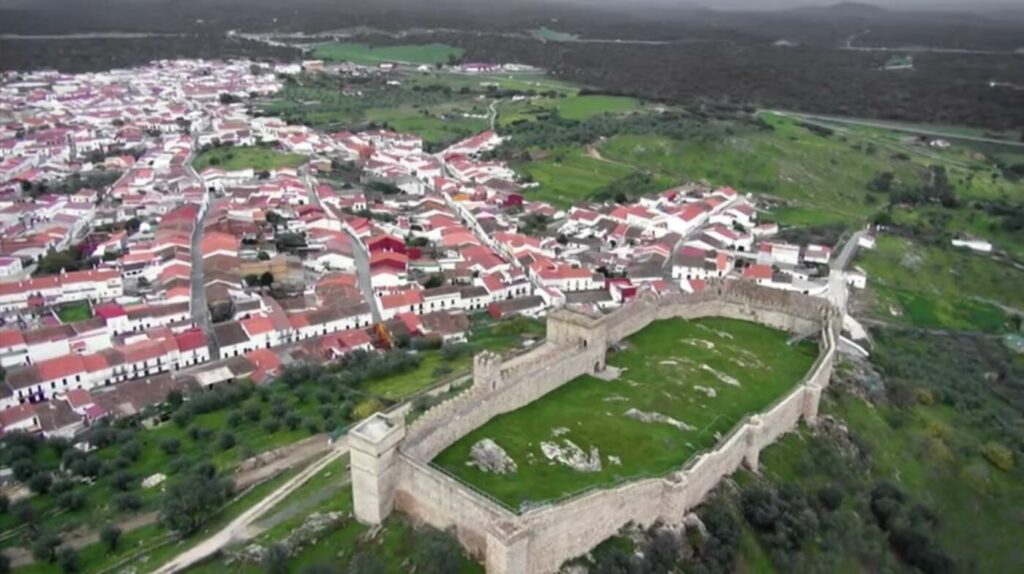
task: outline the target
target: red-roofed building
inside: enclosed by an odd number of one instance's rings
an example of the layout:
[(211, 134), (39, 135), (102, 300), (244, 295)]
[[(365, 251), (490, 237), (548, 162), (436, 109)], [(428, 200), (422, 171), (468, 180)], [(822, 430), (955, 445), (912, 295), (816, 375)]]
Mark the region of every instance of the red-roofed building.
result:
[(179, 352), (179, 363), (181, 367), (190, 366), (209, 361), (210, 357), (209, 347), (206, 335), (201, 329), (195, 328), (176, 334), (175, 337)]
[(420, 313), (423, 309), (423, 299), (422, 292), (418, 290), (409, 290), (407, 291), (380, 296), (380, 307), (381, 317), (384, 321), (390, 319), (402, 313)]

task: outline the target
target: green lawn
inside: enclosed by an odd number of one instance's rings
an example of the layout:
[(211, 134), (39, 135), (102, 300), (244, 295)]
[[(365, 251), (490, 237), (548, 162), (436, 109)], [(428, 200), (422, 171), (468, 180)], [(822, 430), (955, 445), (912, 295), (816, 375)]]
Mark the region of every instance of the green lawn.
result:
[(92, 312), (88, 301), (81, 301), (79, 302), (64, 304), (57, 309), (56, 313), (61, 322), (65, 323), (69, 323), (87, 320), (92, 317)]
[(868, 272), (869, 284), (877, 296), (875, 315), (890, 320), (895, 320), (926, 328), (936, 328), (998, 331), (1008, 328), (1008, 317), (994, 303), (1024, 309), (1024, 292), (1019, 288), (1024, 282), (1024, 272), (1003, 261), (997, 261), (988, 256), (946, 246), (923, 245), (895, 236), (880, 236), (873, 251), (861, 250), (856, 263)]
[(231, 147), (213, 148), (199, 153), (194, 161), (194, 167), (198, 172), (208, 167), (215, 167), (228, 171), (233, 171), (251, 168), (257, 171), (299, 167), (307, 161), (306, 156), (296, 154), (279, 152), (270, 147), (262, 146), (255, 146), (251, 147)]
[(315, 58), (333, 61), (347, 61), (363, 65), (372, 65), (384, 62), (398, 62), (414, 64), (425, 64), (448, 63), (451, 58), (458, 59), (464, 54), (464, 49), (437, 43), (417, 45), (375, 46), (357, 43), (329, 43), (317, 46), (313, 54)]
[[(639, 476), (658, 476), (681, 466), (696, 452), (711, 447), (745, 415), (760, 411), (801, 381), (817, 355), (816, 344), (806, 342), (794, 347), (787, 346), (788, 334), (749, 322), (715, 318), (692, 321), (677, 319), (656, 322), (630, 338), (626, 349), (610, 357), (609, 364), (624, 369), (619, 378), (609, 382), (589, 376), (579, 377), (542, 398), (514, 412), (494, 418), (440, 454), (434, 463), (513, 507), (548, 500), (596, 486), (606, 487)], [(593, 447), (599, 448), (602, 470), (591, 473), (579, 472), (561, 464), (549, 464), (541, 450), (541, 441), (561, 442), (567, 438), (587, 452)], [(497, 441), (518, 464), (518, 472), (502, 476), (467, 466), (470, 448), (485, 437)], [(646, 423), (623, 416), (629, 408), (666, 415), (690, 426), (691, 430), (683, 430), (666, 423)], [(621, 465), (611, 462), (612, 456), (621, 458)]]

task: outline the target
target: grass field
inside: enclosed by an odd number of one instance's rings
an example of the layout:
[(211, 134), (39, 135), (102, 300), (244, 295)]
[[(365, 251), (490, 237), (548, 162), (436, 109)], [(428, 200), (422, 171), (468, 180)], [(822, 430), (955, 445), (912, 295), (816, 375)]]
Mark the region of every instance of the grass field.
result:
[(459, 59), (465, 51), (459, 48), (437, 43), (417, 45), (377, 46), (355, 43), (329, 43), (320, 45), (316, 48), (313, 55), (315, 58), (332, 61), (347, 61), (363, 65), (372, 65), (384, 62), (397, 62), (415, 64), (425, 64), (448, 63), (451, 58)]
[(530, 199), (546, 201), (561, 207), (567, 207), (577, 201), (585, 200), (605, 186), (632, 173), (635, 169), (630, 166), (607, 162), (587, 156), (585, 151), (580, 148), (568, 151), (553, 153), (549, 158), (524, 164), (518, 168), (532, 177), (540, 186), (526, 191)]
[(606, 113), (621, 113), (639, 109), (641, 105), (640, 101), (630, 97), (595, 95), (577, 95), (561, 98), (545, 98), (504, 104), (500, 109), (499, 120), (502, 125), (507, 125), (519, 121), (527, 121), (534, 120), (538, 116), (557, 109), (562, 118), (573, 120), (582, 120)]
[(540, 28), (531, 30), (530, 34), (539, 39), (544, 41), (559, 42), (572, 41), (578, 39), (579, 36), (575, 34), (554, 30), (544, 26)]
[[(440, 454), (434, 462), (455, 475), (513, 507), (552, 499), (595, 486), (608, 486), (639, 476), (658, 476), (680, 466), (696, 452), (711, 447), (745, 415), (762, 410), (801, 381), (817, 354), (813, 342), (787, 347), (788, 334), (753, 323), (717, 318), (692, 321), (677, 319), (656, 322), (630, 338), (626, 349), (610, 357), (609, 364), (625, 370), (611, 383), (589, 376), (580, 377), (521, 409), (491, 420)], [(539, 446), (543, 440), (562, 444), (567, 438), (588, 453), (592, 447), (599, 449), (602, 470), (586, 474), (559, 464), (549, 464)], [(485, 437), (497, 441), (519, 465), (516, 473), (500, 476), (468, 466), (470, 448)], [(647, 413), (660, 413), (688, 425), (686, 431), (666, 423), (645, 423), (623, 415), (631, 407)], [(608, 457), (618, 457), (622, 464), (616, 464)]]
[(402, 80), (404, 85), (425, 87), (435, 85), (445, 86), (456, 92), (465, 89), (475, 92), (485, 92), (492, 89), (544, 92), (552, 92), (574, 95), (580, 90), (578, 85), (553, 78), (537, 71), (522, 72), (466, 74), (432, 70), (428, 72), (417, 72), (406, 75)]
[(388, 125), (392, 129), (399, 132), (417, 134), (426, 142), (437, 143), (448, 143), (471, 136), (488, 128), (488, 121), (483, 117), (466, 117), (467, 115), (478, 116), (487, 115), (486, 106), (480, 106), (474, 102), (455, 102), (450, 104), (444, 104), (433, 106), (405, 106), (390, 108), (372, 108), (364, 111), (362, 117), (365, 121)]
[(198, 172), (208, 167), (215, 167), (228, 171), (233, 171), (251, 168), (257, 171), (299, 167), (306, 162), (307, 158), (303, 155), (279, 152), (272, 148), (264, 146), (255, 146), (251, 147), (229, 147), (213, 148), (199, 153), (195, 159), (193, 165)]
[(73, 303), (66, 304), (59, 307), (56, 312), (59, 319), (64, 323), (69, 323), (87, 320), (92, 317), (92, 312), (88, 301), (82, 301)]
[(691, 180), (706, 180), (716, 185), (729, 185), (745, 192), (754, 192), (797, 202), (800, 206), (820, 213), (819, 217), (856, 223), (869, 217), (878, 207), (867, 202), (867, 185), (879, 172), (890, 171), (903, 180), (917, 180), (925, 167), (911, 161), (898, 161), (881, 152), (870, 153), (856, 149), (850, 143), (835, 137), (823, 137), (812, 133), (790, 120), (767, 115), (764, 120), (774, 128), (770, 131), (750, 131), (721, 138), (679, 141), (657, 136), (616, 136), (601, 146), (601, 153), (607, 158)]
[(997, 307), (996, 303), (1024, 310), (1024, 272), (1003, 261), (994, 260), (989, 256), (955, 248), (919, 244), (900, 237), (880, 236), (873, 251), (860, 251), (856, 263), (868, 272), (870, 286), (879, 298), (874, 312), (879, 317), (908, 323), (919, 327), (991, 331), (1000, 331), (1009, 327), (1007, 315)]

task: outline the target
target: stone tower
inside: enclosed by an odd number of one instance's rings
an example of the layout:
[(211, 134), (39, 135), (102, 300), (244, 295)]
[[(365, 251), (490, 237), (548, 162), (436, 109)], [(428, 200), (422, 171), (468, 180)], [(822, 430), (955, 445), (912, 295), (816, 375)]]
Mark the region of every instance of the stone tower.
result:
[(379, 412), (361, 422), (349, 432), (348, 438), (349, 442), (355, 516), (363, 524), (379, 524), (389, 515), (394, 506), (394, 494), (396, 482), (395, 460), (398, 445), (405, 436), (404, 418), (400, 416), (392, 417)]

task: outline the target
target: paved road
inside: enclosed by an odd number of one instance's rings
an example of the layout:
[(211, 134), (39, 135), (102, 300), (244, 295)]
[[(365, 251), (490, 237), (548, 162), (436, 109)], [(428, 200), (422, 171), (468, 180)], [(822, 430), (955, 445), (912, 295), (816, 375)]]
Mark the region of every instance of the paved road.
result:
[(859, 230), (850, 237), (844, 245), (839, 254), (835, 259), (832, 266), (833, 269), (844, 270), (852, 259), (856, 254), (859, 244), (860, 239), (866, 234), (866, 230)]
[(954, 133), (894, 125), (889, 123), (858, 119), (776, 110), (762, 110), (767, 112), (796, 119), (814, 120), (858, 126), (883, 129), (917, 135), (923, 135), (946, 139), (963, 140), (987, 143), (992, 143), (1016, 147), (1024, 147), (1024, 142), (978, 136), (962, 135)]
[(279, 487), (270, 494), (241, 514), (222, 529), (154, 571), (154, 574), (169, 574), (182, 571), (214, 554), (223, 548), (240, 539), (244, 539), (252, 524), (265, 513), (286, 498), (301, 486), (331, 463), (348, 453), (347, 439), (341, 438), (330, 452)]
[[(358, 284), (364, 298), (369, 305), (374, 323), (382, 321), (377, 300), (374, 296), (371, 279), (368, 253), (364, 243), (344, 226), (346, 232), (353, 242), (353, 253), (355, 261)], [(316, 191), (315, 181), (309, 174), (307, 166), (303, 166), (300, 170), (301, 175), (312, 203), (324, 210), (328, 217), (336, 218), (337, 216), (332, 208), (323, 205)]]
[[(193, 320), (203, 331), (206, 335), (211, 359), (219, 359), (219, 351), (213, 336), (211, 319), (205, 296), (205, 288), (203, 274), (202, 242), (204, 229), (203, 223), (207, 208), (201, 205), (192, 235), (190, 249), (191, 260), (190, 281), (191, 295), (190, 304)], [(187, 159), (185, 165), (192, 178), (203, 188), (208, 204), (212, 199), (201, 178), (192, 165), (195, 154), (194, 150)], [(197, 149), (195, 138), (193, 138), (193, 150)]]
[(365, 300), (369, 303), (374, 323), (378, 323), (382, 321), (377, 298), (374, 295), (371, 280), (371, 274), (369, 262), (369, 255), (363, 242), (353, 234), (349, 233), (353, 241), (354, 253), (358, 283)]

